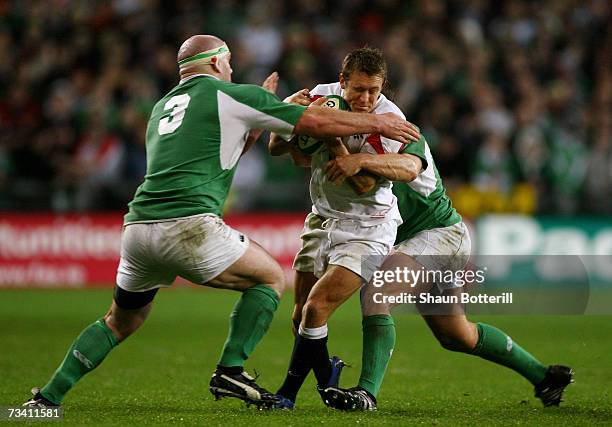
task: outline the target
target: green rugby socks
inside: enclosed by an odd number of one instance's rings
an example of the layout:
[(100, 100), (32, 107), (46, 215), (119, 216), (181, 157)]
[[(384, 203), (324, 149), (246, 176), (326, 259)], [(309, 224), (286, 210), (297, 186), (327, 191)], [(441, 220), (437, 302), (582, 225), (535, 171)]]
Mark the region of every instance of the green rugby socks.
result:
[(389, 315), (374, 315), (365, 317), (362, 322), (363, 338), (362, 367), (361, 374), (358, 385), (366, 390), (375, 397), (378, 395), (387, 367), (391, 357), (396, 340), (396, 333), (393, 318)]
[(46, 399), (60, 405), (65, 395), (75, 384), (80, 378), (97, 367), (118, 343), (117, 339), (102, 318), (83, 330), (71, 346), (65, 358), (48, 383), (42, 388), (41, 393)]
[(513, 342), (510, 337), (500, 330), (492, 326), (481, 323), (477, 323), (479, 338), (476, 346), (471, 353), (482, 358), (507, 367), (516, 371), (535, 385), (541, 382), (545, 378), (547, 367), (542, 364), (529, 353), (517, 344)]
[(258, 343), (267, 331), (277, 308), (279, 304), (279, 299), (276, 293), (272, 288), (260, 284), (245, 290), (233, 309), (230, 318), (230, 325), (228, 337), (225, 343), (219, 363), (220, 367), (242, 367)]

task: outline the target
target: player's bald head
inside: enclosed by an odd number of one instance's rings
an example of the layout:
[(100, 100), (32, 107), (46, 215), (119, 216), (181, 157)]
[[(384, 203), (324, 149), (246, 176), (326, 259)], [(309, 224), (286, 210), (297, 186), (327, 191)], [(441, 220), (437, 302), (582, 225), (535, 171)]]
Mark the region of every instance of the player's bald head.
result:
[(199, 53), (207, 51), (221, 46), (225, 44), (223, 40), (217, 37), (210, 35), (194, 35), (183, 42), (177, 54), (177, 61), (180, 61), (186, 58), (191, 57)]

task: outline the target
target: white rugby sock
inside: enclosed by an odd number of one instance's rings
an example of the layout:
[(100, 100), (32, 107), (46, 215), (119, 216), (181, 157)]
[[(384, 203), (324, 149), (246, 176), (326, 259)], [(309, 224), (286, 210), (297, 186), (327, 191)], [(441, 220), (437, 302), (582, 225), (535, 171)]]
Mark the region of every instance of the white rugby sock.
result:
[(305, 328), (300, 323), (298, 334), (307, 339), (319, 339), (327, 337), (328, 333), (328, 328), (327, 324), (319, 327), (313, 328)]

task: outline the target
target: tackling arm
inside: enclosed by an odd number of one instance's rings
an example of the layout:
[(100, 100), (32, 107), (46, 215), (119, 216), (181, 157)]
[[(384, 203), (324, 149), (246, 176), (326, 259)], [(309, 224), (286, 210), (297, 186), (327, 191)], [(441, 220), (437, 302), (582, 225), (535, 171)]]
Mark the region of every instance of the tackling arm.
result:
[[(376, 176), (364, 171), (363, 171), (346, 178), (351, 186), (355, 191), (359, 195), (367, 193), (374, 188), (378, 180)], [(337, 158), (351, 156), (346, 147), (339, 138), (334, 138), (325, 140), (329, 150)]]
[(392, 181), (411, 182), (418, 176), (422, 169), (422, 160), (418, 157), (411, 154), (392, 153), (376, 155), (362, 153), (358, 153), (342, 157), (338, 157), (330, 161), (325, 167), (325, 172), (328, 178), (333, 182), (340, 183), (345, 179), (352, 177), (363, 171), (369, 172)]
[(415, 126), (393, 113), (378, 114), (354, 113), (318, 106), (315, 101), (303, 114), (294, 129), (294, 134), (304, 134), (322, 138), (359, 134), (376, 133), (402, 143), (408, 143), (419, 140), (420, 132)]
[(417, 178), (422, 169), (422, 160), (417, 156), (411, 154), (393, 153), (375, 155), (363, 154), (360, 162), (362, 170), (368, 171), (391, 181), (410, 182)]

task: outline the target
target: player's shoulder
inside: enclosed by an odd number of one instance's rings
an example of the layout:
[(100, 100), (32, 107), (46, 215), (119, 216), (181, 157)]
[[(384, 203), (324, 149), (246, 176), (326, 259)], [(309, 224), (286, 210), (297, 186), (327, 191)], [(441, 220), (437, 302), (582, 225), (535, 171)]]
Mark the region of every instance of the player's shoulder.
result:
[(400, 116), (404, 119), (406, 118), (404, 114), (401, 110), (395, 103), (388, 99), (385, 95), (381, 93), (379, 99), (376, 104), (372, 112), (376, 114), (382, 114), (390, 112)]
[(254, 84), (242, 83), (238, 83), (223, 81), (218, 81), (218, 87), (224, 90), (235, 91), (243, 91), (246, 93), (258, 93), (266, 90), (259, 86)]
[(166, 96), (172, 96), (182, 94), (187, 94), (191, 97), (201, 95), (207, 96), (214, 91), (221, 89), (224, 90), (232, 85), (232, 83), (226, 82), (207, 74), (199, 74), (182, 79)]
[(228, 82), (222, 82), (217, 87), (218, 90), (241, 102), (261, 104), (270, 102), (279, 101), (278, 97), (265, 89), (259, 85)]
[(335, 95), (342, 96), (342, 89), (339, 82), (334, 82), (336, 83), (320, 84), (316, 85), (310, 92), (311, 96), (320, 96)]

